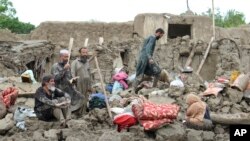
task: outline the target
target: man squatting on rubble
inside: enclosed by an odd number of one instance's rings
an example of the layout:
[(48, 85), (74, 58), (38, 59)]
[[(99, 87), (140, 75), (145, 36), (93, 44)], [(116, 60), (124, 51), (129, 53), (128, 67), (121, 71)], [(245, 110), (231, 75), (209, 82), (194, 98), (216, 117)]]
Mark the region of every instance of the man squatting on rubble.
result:
[(61, 126), (65, 127), (66, 126), (66, 122), (71, 119), (71, 115), (70, 106), (71, 101), (70, 96), (66, 93), (55, 87), (54, 77), (51, 75), (46, 75), (48, 76), (44, 76), (42, 80), (42, 86), (37, 89), (35, 95), (35, 105), (34, 110), (39, 120), (50, 121), (54, 119), (60, 120)]
[(138, 88), (138, 86), (142, 81), (144, 74), (145, 74), (148, 76), (154, 76), (153, 88), (154, 87), (156, 87), (159, 77), (161, 70), (158, 65), (154, 62), (153, 57), (156, 41), (160, 39), (164, 34), (165, 33), (163, 29), (159, 28), (155, 31), (155, 35), (152, 35), (145, 39), (142, 49), (141, 48), (139, 59), (136, 66), (136, 79), (134, 83), (134, 89), (135, 93), (139, 93), (137, 92), (142, 88)]
[(89, 96), (89, 92), (91, 92), (91, 79), (90, 66), (89, 62), (90, 60), (88, 56), (88, 49), (84, 47), (83, 47), (79, 49), (80, 57), (75, 60), (72, 62), (71, 67), (72, 76), (75, 77), (79, 76), (79, 78), (77, 80), (76, 87), (77, 85), (77, 90), (85, 97), (84, 101), (83, 106), (80, 110), (79, 112), (82, 114), (86, 113), (87, 109), (87, 102)]
[(73, 84), (71, 83), (75, 81), (75, 80), (72, 76), (71, 72), (70, 65), (68, 62), (69, 55), (69, 51), (64, 49), (62, 50), (60, 50), (60, 61), (56, 63), (52, 66), (51, 73), (54, 77), (55, 81), (55, 86), (65, 92), (69, 94), (71, 98), (71, 111), (75, 111), (78, 110), (77, 113), (80, 117), (81, 114), (79, 110), (83, 105), (83, 101), (84, 97), (75, 89)]

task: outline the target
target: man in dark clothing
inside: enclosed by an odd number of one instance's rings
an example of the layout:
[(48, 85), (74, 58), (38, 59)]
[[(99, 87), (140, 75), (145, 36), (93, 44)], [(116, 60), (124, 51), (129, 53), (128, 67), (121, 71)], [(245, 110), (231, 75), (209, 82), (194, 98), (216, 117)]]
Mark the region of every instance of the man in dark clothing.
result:
[(55, 83), (56, 87), (57, 87), (70, 95), (71, 99), (71, 111), (75, 111), (82, 107), (84, 97), (76, 90), (71, 82), (72, 82), (72, 76), (71, 72), (70, 65), (68, 62), (69, 52), (68, 50), (61, 50), (60, 53), (60, 61), (52, 66), (51, 73), (53, 75), (55, 79)]
[(164, 30), (160, 28), (159, 28), (155, 31), (155, 35), (152, 35), (147, 38), (144, 42), (142, 49), (140, 53), (139, 59), (136, 66), (136, 79), (134, 83), (134, 89), (136, 93), (139, 91), (138, 85), (141, 83), (144, 73), (145, 74), (149, 76), (155, 76), (153, 84), (153, 87), (155, 87), (159, 78), (159, 74), (161, 73), (161, 70), (158, 65), (154, 62), (153, 57), (156, 41), (161, 38), (164, 34)]
[(35, 95), (35, 105), (34, 110), (37, 116), (40, 120), (49, 121), (56, 119), (60, 121), (61, 125), (66, 125), (66, 123), (71, 117), (70, 105), (71, 101), (70, 96), (59, 89), (55, 87), (54, 79), (52, 75), (47, 75), (49, 76), (44, 76), (42, 82), (42, 86), (37, 89)]

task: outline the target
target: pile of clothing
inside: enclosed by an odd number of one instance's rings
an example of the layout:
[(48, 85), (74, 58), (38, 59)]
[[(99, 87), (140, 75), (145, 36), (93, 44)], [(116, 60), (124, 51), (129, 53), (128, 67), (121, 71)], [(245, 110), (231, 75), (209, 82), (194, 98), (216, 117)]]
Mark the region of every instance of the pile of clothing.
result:
[(0, 119), (4, 118), (7, 113), (8, 108), (9, 108), (13, 105), (14, 105), (17, 98), (19, 92), (17, 88), (13, 87), (9, 87), (7, 88), (0, 93)]
[(4, 103), (6, 107), (7, 108), (8, 108), (13, 105), (14, 105), (18, 95), (18, 91), (19, 92), (17, 88), (13, 87), (9, 87), (7, 88), (3, 91), (2, 91), (0, 96)]
[(106, 107), (105, 97), (104, 94), (100, 93), (93, 93), (95, 94), (91, 94), (89, 100), (89, 107), (88, 105), (89, 110), (91, 110), (95, 108), (99, 108), (101, 109)]

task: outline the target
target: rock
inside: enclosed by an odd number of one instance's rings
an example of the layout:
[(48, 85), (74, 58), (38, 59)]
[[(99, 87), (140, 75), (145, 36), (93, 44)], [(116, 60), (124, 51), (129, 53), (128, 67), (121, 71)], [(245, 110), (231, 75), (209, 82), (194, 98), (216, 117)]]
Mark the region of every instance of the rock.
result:
[(144, 128), (142, 126), (138, 125), (133, 125), (135, 126), (131, 126), (129, 129), (130, 132), (135, 134), (141, 137), (145, 137), (145, 135)]
[(240, 102), (242, 100), (243, 96), (243, 92), (241, 92), (235, 89), (229, 88), (228, 87), (227, 93), (231, 102), (236, 103)]
[(218, 43), (216, 42), (212, 42), (211, 47), (212, 48), (217, 49), (218, 47)]
[(15, 122), (12, 120), (13, 116), (12, 114), (7, 114), (4, 119), (1, 119), (0, 122), (0, 134), (3, 135), (8, 131), (15, 126)]
[(169, 88), (169, 92), (168, 92), (170, 97), (173, 97), (174, 98), (182, 96), (184, 93), (185, 88), (173, 87), (172, 86)]
[(45, 140), (45, 139), (42, 134), (41, 131), (35, 131), (33, 134), (33, 140), (36, 141), (41, 141)]
[(26, 123), (25, 124), (27, 129), (31, 131), (35, 131), (38, 130), (40, 125), (39, 124), (38, 119), (29, 119), (29, 118), (25, 121)]
[(133, 90), (133, 88), (129, 88), (131, 89), (127, 89), (121, 92), (120, 95), (121, 96), (124, 98), (128, 98), (131, 97)]
[(163, 104), (170, 103), (168, 104), (176, 102), (176, 100), (171, 98), (167, 96), (153, 95), (149, 95), (149, 101), (150, 101), (157, 104)]
[(204, 131), (203, 134), (203, 141), (214, 141), (214, 136), (215, 136), (214, 132), (210, 131)]
[(241, 105), (237, 104), (234, 104), (230, 111), (232, 114), (238, 113), (242, 113), (242, 109), (240, 108), (242, 108)]
[(234, 103), (227, 101), (223, 101), (222, 105), (225, 106), (230, 106)]
[(187, 141), (203, 141), (201, 135), (202, 135), (202, 131), (190, 129), (190, 130), (187, 135)]
[(224, 134), (225, 132), (225, 130), (219, 125), (217, 125), (214, 130), (215, 133), (218, 134)]
[(218, 111), (216, 110), (220, 108), (219, 105), (221, 102), (221, 100), (222, 98), (218, 96), (218, 97), (213, 98), (209, 98), (207, 101), (207, 103), (212, 111)]
[(154, 88), (148, 89), (144, 88), (142, 89), (138, 92), (144, 96), (148, 96), (147, 95), (154, 91), (158, 91), (160, 89), (156, 88)]
[(25, 103), (27, 100), (27, 98), (22, 97), (18, 97), (16, 101), (16, 103), (20, 105), (25, 104)]
[(217, 134), (215, 137), (215, 141), (227, 141), (224, 139), (224, 135), (222, 134)]
[(25, 101), (25, 105), (31, 108), (34, 108), (34, 102), (35, 104), (34, 99), (35, 98), (28, 98), (26, 102)]
[(66, 141), (80, 141), (82, 140), (76, 137), (70, 136), (66, 138)]
[(189, 35), (186, 35), (182, 37), (182, 39), (187, 41), (188, 39), (189, 41), (190, 37)]
[(69, 120), (67, 124), (69, 128), (76, 129), (82, 129), (83, 130), (88, 128), (88, 126), (86, 125), (88, 125), (86, 121), (84, 120), (77, 120), (71, 119), (70, 122)]
[(132, 133), (128, 132), (120, 132), (120, 133), (116, 131), (108, 131), (104, 132), (99, 138), (98, 141), (132, 141), (133, 139)]
[(247, 108), (249, 107), (245, 100), (243, 100), (240, 104), (242, 107), (243, 112), (247, 112)]
[(228, 106), (226, 106), (222, 108), (221, 111), (221, 112), (225, 113), (229, 113), (230, 107)]
[(185, 41), (181, 41), (181, 45), (186, 45), (188, 43)]
[(75, 132), (73, 130), (69, 128), (70, 129), (64, 129), (60, 130), (62, 131), (62, 138), (64, 138), (64, 139), (70, 136), (71, 135), (73, 135), (71, 134)]
[(156, 131), (156, 140), (165, 141), (181, 141), (185, 140), (186, 132), (185, 134), (184, 126), (181, 124), (176, 122), (174, 123), (161, 128)]
[(60, 131), (56, 129), (51, 129), (49, 130), (44, 132), (44, 137), (52, 140), (55, 139), (53, 140), (58, 139), (57, 135)]

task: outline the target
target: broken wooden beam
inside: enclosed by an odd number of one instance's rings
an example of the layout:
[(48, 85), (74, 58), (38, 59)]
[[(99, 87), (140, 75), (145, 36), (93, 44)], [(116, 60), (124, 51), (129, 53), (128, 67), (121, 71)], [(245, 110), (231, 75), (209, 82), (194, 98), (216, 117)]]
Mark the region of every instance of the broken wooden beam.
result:
[(250, 124), (250, 114), (248, 113), (244, 113), (228, 114), (221, 114), (211, 113), (211, 120), (216, 123), (224, 124), (228, 125), (241, 124), (247, 125)]

